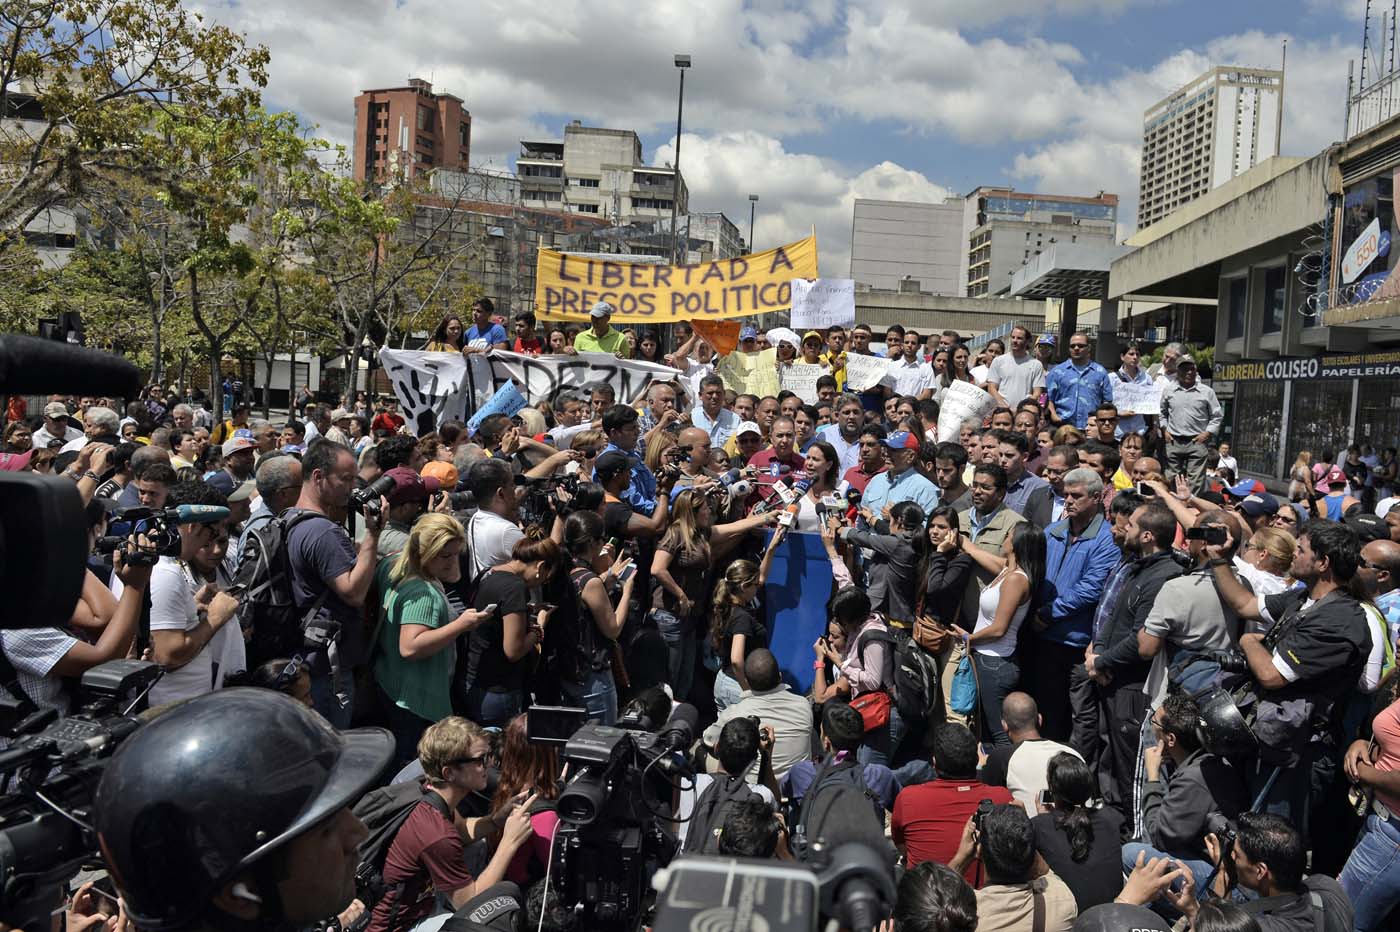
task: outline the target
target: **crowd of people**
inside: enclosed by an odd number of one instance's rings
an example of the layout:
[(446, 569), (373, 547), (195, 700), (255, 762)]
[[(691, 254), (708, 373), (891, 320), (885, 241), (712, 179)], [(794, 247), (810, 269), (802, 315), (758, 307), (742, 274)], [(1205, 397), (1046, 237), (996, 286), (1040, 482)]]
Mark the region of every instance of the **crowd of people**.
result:
[[(0, 466), (71, 480), (85, 501), (91, 548), (81, 600), (66, 623), (0, 632), (12, 688), (40, 707), (68, 714), (77, 677), (108, 659), (145, 656), (165, 669), (149, 700), (166, 711), (236, 685), (287, 694), (327, 729), (382, 725), (392, 737), (357, 788), (421, 780), (425, 795), (388, 850), (385, 897), (369, 905), (371, 932), (427, 929), (512, 882), (554, 928), (572, 928), (543, 890), (563, 773), (556, 749), (527, 740), (530, 706), (574, 706), (605, 725), (632, 711), (659, 727), (675, 702), (695, 705), (704, 727), (689, 755), (701, 777), (673, 801), (682, 850), (790, 859), (811, 799), (836, 780), (863, 788), (901, 859), (895, 930), (1124, 928), (1383, 930), (1399, 900), (1400, 682), (1393, 669), (1400, 624), (1400, 514), (1394, 449), (1300, 458), (1287, 496), (1241, 476), (1221, 433), (1222, 409), (1188, 348), (1171, 343), (1155, 372), (1131, 342), (1112, 371), (1093, 361), (1090, 336), (1071, 334), (1060, 362), (1054, 337), (1018, 328), (974, 353), (955, 332), (885, 331), (891, 374), (873, 389), (846, 391), (846, 361), (879, 347), (869, 326), (764, 336), (745, 326), (736, 353), (776, 346), (776, 364), (821, 364), (815, 397), (749, 395), (726, 384), (704, 339), (680, 325), (668, 353), (658, 332), (615, 330), (607, 304), (595, 306), (589, 330), (539, 332), (529, 314), (515, 318), (512, 337), (484, 298), (467, 327), (448, 317), (425, 348), (437, 352), (607, 352), (651, 360), (676, 372), (629, 399), (604, 380), (565, 389), (518, 412), (411, 436), (393, 398), (299, 399), (285, 423), (259, 419), (240, 401), (216, 424), (204, 399), (151, 389), (135, 400), (49, 396), (34, 421), (11, 409)], [(790, 533), (819, 539), (832, 571), (801, 594), (826, 606), (800, 691), (773, 651), (779, 632), (764, 589)], [(226, 519), (180, 525), (179, 552), (142, 567), (98, 542), (143, 530), (125, 509), (222, 505)], [(986, 389), (996, 407), (939, 435), (941, 400), (959, 379)], [(284, 556), (294, 638), (270, 629), (258, 582)], [(1138, 413), (1114, 402), (1116, 384), (1160, 382), (1160, 414)]]

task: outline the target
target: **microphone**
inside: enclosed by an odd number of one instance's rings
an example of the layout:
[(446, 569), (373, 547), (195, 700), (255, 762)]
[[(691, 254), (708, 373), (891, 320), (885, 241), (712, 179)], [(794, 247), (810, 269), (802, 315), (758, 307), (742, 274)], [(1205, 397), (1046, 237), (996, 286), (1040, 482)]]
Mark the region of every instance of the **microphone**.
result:
[(742, 471), (739, 469), (731, 469), (718, 477), (721, 484), (727, 487), (732, 485), (736, 482), (740, 481), (742, 477)]
[(133, 364), (113, 354), (60, 342), (15, 334), (0, 335), (0, 394), (40, 394), (57, 391), (79, 395), (134, 397), (140, 392), (142, 381), (140, 372)]
[(658, 734), (663, 746), (669, 751), (687, 752), (695, 740), (695, 735), (699, 727), (699, 715), (696, 707), (688, 703), (678, 703), (672, 712), (671, 717)]
[(818, 873), (824, 915), (836, 917), (842, 926), (855, 932), (873, 932), (879, 922), (891, 914), (896, 898), (893, 870), (895, 853), (880, 824), (875, 820), (870, 801), (863, 792), (853, 784), (838, 786), (823, 794), (821, 811), (809, 820), (807, 860)]
[(173, 520), (180, 524), (207, 524), (216, 523), (229, 517), (230, 511), (227, 507), (219, 506), (192, 504), (182, 504), (166, 510), (167, 514), (174, 513)]

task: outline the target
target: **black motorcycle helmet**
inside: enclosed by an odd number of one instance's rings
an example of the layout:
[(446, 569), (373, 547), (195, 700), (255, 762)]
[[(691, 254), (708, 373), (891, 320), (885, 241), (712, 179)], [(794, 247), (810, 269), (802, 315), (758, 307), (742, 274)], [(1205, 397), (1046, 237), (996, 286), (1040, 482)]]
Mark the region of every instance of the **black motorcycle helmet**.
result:
[[(144, 932), (173, 932), (201, 919), (217, 892), (241, 873), (253, 870), (270, 854), (355, 802), (389, 762), (395, 742), (386, 730), (374, 728), (337, 732), (318, 715), (289, 697), (267, 690), (232, 688), (196, 698), (159, 716), (127, 739), (110, 760), (97, 790), (95, 827), (103, 857), (121, 892), (134, 925)], [(282, 906), (263, 889), (266, 904), (276, 913)]]

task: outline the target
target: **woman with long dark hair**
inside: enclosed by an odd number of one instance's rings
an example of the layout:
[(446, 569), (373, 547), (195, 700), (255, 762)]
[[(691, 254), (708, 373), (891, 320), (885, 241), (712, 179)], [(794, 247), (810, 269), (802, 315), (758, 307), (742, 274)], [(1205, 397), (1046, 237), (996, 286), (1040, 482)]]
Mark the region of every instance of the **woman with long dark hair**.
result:
[(804, 459), (804, 467), (809, 487), (798, 503), (798, 509), (792, 530), (809, 533), (820, 533), (821, 525), (816, 507), (823, 497), (833, 493), (840, 481), (840, 459), (833, 446), (824, 440), (816, 440), (810, 444)]
[(1123, 819), (1115, 809), (1101, 805), (1095, 776), (1087, 764), (1077, 756), (1062, 752), (1051, 758), (1046, 768), (1050, 805), (1032, 819), (1036, 848), (1050, 867), (1073, 892), (1080, 913), (1094, 906), (1114, 901), (1123, 888), (1120, 835)]
[(648, 328), (639, 331), (634, 358), (641, 361), (663, 364), (658, 331)]
[(1019, 670), (1014, 657), (1020, 627), (1033, 608), (1035, 581), (1045, 579), (1046, 547), (1043, 531), (1028, 523), (1022, 523), (1006, 538), (1002, 553), (1007, 565), (983, 590), (978, 601), (978, 614), (973, 631), (964, 635), (976, 666), (983, 738), (995, 745), (1007, 745), (1011, 743), (1001, 724), (1002, 705), (1006, 696), (1016, 689), (1019, 679)]
[(491, 812), (507, 811), (521, 800), (533, 796), (536, 801), (529, 811), (533, 836), (517, 850), (506, 871), (506, 880), (525, 886), (543, 878), (553, 837), (559, 823), (557, 812), (549, 802), (556, 799), (560, 792), (560, 767), (555, 746), (530, 742), (527, 733), (527, 716), (522, 714), (512, 719), (503, 730), (499, 780), (490, 808)]
[(463, 337), (464, 329), (460, 317), (455, 314), (448, 314), (440, 322), (423, 348), (425, 351), (448, 352), (460, 352), (463, 347)]
[(614, 603), (608, 584), (622, 577), (631, 559), (623, 554), (615, 559), (605, 547), (605, 520), (595, 511), (574, 511), (563, 524), (564, 552), (572, 557), (572, 565), (569, 571), (569, 592), (575, 603), (569, 617), (576, 621), (571, 630), (551, 631), (545, 645), (546, 655), (552, 659), (552, 672), (558, 676), (561, 693), (567, 704), (586, 709), (591, 718), (605, 725), (613, 725), (617, 717), (617, 690), (612, 670), (613, 648), (625, 621), (636, 575), (627, 574)]

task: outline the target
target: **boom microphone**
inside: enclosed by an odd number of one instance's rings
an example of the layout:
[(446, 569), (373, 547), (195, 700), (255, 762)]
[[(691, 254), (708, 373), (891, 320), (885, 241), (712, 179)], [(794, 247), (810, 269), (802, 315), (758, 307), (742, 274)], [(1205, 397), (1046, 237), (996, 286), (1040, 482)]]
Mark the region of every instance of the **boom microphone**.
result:
[(139, 370), (132, 363), (113, 354), (60, 342), (15, 334), (0, 335), (0, 394), (44, 394), (57, 391), (77, 395), (115, 396), (132, 399), (140, 392), (142, 380)]

